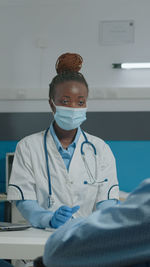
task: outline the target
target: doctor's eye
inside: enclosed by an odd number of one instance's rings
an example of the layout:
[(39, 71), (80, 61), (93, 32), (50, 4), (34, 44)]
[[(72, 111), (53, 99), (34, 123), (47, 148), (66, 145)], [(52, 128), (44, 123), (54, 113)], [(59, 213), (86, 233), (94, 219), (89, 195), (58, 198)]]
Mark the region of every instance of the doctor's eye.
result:
[(69, 100), (65, 99), (60, 102), (64, 105), (67, 105), (69, 102)]
[(78, 105), (81, 106), (85, 104), (85, 102), (86, 101), (82, 100), (80, 101), (79, 101)]

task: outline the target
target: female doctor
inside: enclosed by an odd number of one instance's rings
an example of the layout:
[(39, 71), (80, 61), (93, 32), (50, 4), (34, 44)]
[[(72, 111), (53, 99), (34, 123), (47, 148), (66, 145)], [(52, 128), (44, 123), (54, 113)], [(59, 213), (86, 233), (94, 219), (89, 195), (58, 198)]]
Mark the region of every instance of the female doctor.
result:
[(8, 200), (16, 200), (16, 205), (21, 213), (34, 227), (43, 228), (49, 227), (58, 228), (71, 218), (84, 217), (92, 213), (105, 200), (112, 199), (116, 202), (119, 197), (119, 191), (116, 173), (116, 168), (115, 159), (108, 145), (101, 139), (84, 132), (79, 126), (86, 120), (88, 89), (87, 83), (84, 77), (79, 71), (82, 65), (82, 59), (80, 55), (76, 54), (67, 53), (60, 56), (56, 63), (56, 68), (57, 74), (53, 79), (49, 87), (49, 103), (54, 115), (54, 120), (47, 130), (26, 137), (18, 143), (15, 154), (8, 192)]

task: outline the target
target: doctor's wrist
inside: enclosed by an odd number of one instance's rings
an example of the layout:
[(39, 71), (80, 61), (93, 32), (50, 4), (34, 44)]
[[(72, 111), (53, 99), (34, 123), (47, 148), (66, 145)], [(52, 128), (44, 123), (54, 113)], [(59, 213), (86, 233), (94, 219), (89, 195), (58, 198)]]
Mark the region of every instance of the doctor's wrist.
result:
[(40, 222), (41, 227), (44, 228), (49, 228), (50, 226), (50, 222), (53, 215), (53, 212), (48, 212), (42, 216)]

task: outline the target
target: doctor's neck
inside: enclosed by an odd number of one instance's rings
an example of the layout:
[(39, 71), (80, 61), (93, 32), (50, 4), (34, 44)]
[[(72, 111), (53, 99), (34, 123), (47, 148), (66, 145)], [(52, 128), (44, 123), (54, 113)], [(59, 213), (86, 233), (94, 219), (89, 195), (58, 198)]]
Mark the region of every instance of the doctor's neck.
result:
[(56, 135), (63, 147), (64, 148), (66, 149), (73, 141), (76, 135), (77, 131), (77, 129), (69, 130), (65, 130), (59, 127), (55, 121), (54, 122), (53, 126), (56, 134)]

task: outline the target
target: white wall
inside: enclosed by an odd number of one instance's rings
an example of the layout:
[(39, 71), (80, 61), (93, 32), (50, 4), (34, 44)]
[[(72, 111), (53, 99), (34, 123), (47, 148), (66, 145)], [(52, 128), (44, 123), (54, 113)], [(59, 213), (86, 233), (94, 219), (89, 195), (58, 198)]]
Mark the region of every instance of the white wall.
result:
[[(43, 0), (0, 0), (0, 112), (15, 111), (48, 111), (49, 107), (47, 102), (48, 92), (48, 84), (56, 73), (54, 68), (57, 57), (64, 52), (76, 52), (81, 54), (84, 60), (82, 71), (86, 78), (90, 88), (90, 99), (100, 99), (98, 100), (89, 100), (89, 110), (150, 110), (150, 70), (134, 70), (130, 71), (116, 70), (112, 69), (112, 63), (117, 62), (138, 62), (146, 62), (150, 61), (150, 55), (149, 51), (150, 43), (150, 36), (149, 32), (150, 18), (149, 14), (150, 6), (150, 0)], [(134, 42), (126, 44), (106, 45), (102, 45), (100, 41), (101, 32), (100, 27), (100, 21), (115, 21), (134, 20)]]

